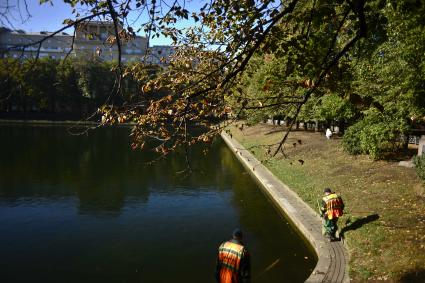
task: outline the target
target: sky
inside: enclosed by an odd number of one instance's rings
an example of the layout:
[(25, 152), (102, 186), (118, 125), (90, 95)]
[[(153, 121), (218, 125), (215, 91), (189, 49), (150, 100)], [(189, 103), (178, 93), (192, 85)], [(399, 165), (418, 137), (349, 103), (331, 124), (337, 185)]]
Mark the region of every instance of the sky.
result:
[[(27, 0), (28, 10), (30, 14), (29, 18), (22, 0), (0, 0), (2, 6), (4, 5), (7, 1), (12, 8), (7, 13), (10, 22), (3, 21), (2, 25), (14, 29), (21, 29), (27, 32), (54, 31), (63, 27), (63, 20), (67, 18), (73, 18), (72, 7), (61, 0), (52, 0), (53, 4), (46, 3), (41, 5), (39, 4), (40, 0)], [(197, 10), (204, 5), (205, 0), (186, 0), (188, 10), (191, 11)], [(150, 40), (150, 46), (157, 45), (167, 45), (171, 44), (172, 40), (161, 36), (160, 38), (155, 38)], [(192, 25), (194, 21), (186, 21), (177, 24), (177, 27), (182, 28)], [(73, 29), (69, 29), (64, 32), (71, 34), (73, 33)], [(141, 36), (146, 36), (142, 32), (137, 34)]]

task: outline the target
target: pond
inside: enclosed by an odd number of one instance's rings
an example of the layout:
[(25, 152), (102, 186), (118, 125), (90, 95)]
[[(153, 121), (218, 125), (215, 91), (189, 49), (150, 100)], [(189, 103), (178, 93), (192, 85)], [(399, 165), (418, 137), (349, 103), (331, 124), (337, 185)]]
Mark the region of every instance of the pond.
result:
[(254, 282), (302, 282), (309, 276), (317, 260), (314, 254), (286, 220), (275, 208), (221, 140), (217, 139), (205, 154), (201, 146), (192, 147), (189, 154), (193, 174), (179, 172), (186, 168), (185, 155), (176, 153), (153, 163), (147, 163), (154, 158), (151, 153), (131, 150), (128, 128), (102, 128), (80, 135), (70, 135), (69, 128), (58, 126), (1, 126), (0, 130), (0, 261), (2, 282), (197, 282), (213, 282), (217, 249), (220, 243), (229, 239), (234, 228), (239, 226), (244, 233), (244, 241), (252, 257), (252, 277)]

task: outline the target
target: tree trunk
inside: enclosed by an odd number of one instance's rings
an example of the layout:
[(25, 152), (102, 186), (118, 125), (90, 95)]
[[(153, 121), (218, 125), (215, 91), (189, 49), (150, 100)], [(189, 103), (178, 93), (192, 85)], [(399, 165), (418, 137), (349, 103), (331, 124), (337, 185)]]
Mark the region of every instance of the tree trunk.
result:
[(345, 120), (341, 120), (340, 122), (339, 120), (339, 132), (341, 135), (344, 134), (345, 130)]
[(315, 125), (314, 126), (314, 130), (315, 132), (319, 132), (320, 128), (319, 130), (319, 122), (317, 118), (314, 123)]
[(403, 141), (402, 147), (404, 152), (404, 153), (408, 153), (409, 137), (409, 135), (404, 135), (404, 134), (402, 135)]

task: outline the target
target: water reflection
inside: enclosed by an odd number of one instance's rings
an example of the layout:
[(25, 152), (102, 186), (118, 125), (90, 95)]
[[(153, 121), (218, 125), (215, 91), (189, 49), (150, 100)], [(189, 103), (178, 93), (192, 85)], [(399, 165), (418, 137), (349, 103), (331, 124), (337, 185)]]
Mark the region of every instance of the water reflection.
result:
[(258, 278), (257, 282), (280, 282), (283, 276), (292, 282), (302, 282), (315, 264), (312, 254), (276, 212), (220, 139), (212, 144), (208, 154), (204, 156), (202, 147), (193, 147), (190, 152), (191, 165), (195, 173), (187, 176), (175, 173), (186, 168), (186, 163), (182, 153), (178, 152), (149, 166), (145, 162), (154, 158), (151, 154), (132, 151), (129, 146), (128, 128), (101, 129), (83, 136), (70, 136), (64, 127), (4, 127), (0, 128), (0, 247), (1, 253), (0, 264), (4, 269), (5, 282), (36, 281), (103, 282), (214, 282), (213, 275), (217, 245), (229, 237), (234, 227), (241, 227), (245, 232), (247, 245), (253, 255), (253, 273), (258, 274), (279, 258), (279, 263), (269, 271)]

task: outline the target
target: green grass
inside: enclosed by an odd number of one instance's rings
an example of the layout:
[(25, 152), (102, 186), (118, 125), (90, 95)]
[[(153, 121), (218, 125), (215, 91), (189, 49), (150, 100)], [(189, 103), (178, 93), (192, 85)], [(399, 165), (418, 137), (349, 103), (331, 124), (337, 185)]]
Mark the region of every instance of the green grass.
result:
[(230, 128), (234, 138), (248, 149), (281, 180), (290, 187), (307, 203), (317, 211), (317, 199), (321, 198), (323, 188), (330, 187), (342, 196), (346, 205), (346, 213), (340, 221), (340, 227), (346, 230), (344, 234), (350, 255), (350, 277), (356, 281), (377, 280), (403, 281), (403, 277), (420, 281), (425, 279), (425, 196), (422, 182), (416, 175), (414, 169), (397, 166), (397, 162), (373, 161), (366, 156), (351, 156), (343, 151), (340, 139), (326, 140), (323, 134), (299, 131), (291, 133), (284, 147), (285, 157), (281, 153), (272, 158), (268, 152), (268, 145), (277, 143), (283, 136), (282, 128), (268, 125), (258, 125), (244, 128), (243, 132), (235, 126)]

